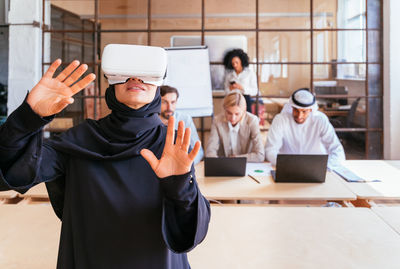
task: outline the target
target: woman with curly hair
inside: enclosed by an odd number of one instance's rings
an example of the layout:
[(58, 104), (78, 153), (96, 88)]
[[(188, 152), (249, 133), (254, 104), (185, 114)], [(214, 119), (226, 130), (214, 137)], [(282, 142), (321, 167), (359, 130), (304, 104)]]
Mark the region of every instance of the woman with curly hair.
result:
[(225, 75), (224, 87), (226, 94), (236, 90), (243, 94), (246, 100), (247, 107), (247, 111), (251, 113), (251, 95), (256, 95), (258, 91), (257, 83), (257, 79), (255, 73), (248, 68), (249, 64), (249, 58), (247, 54), (241, 49), (233, 49), (227, 53), (224, 57), (224, 65), (227, 71)]

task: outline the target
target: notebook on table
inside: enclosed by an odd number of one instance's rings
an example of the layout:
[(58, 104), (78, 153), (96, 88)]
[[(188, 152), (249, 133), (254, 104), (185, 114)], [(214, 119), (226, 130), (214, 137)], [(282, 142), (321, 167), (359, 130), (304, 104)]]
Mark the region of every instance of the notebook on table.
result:
[(341, 165), (334, 167), (333, 171), (344, 179), (348, 182), (366, 183), (367, 182), (381, 182), (381, 180), (379, 179), (370, 179), (364, 178), (359, 176), (349, 169), (342, 165)]

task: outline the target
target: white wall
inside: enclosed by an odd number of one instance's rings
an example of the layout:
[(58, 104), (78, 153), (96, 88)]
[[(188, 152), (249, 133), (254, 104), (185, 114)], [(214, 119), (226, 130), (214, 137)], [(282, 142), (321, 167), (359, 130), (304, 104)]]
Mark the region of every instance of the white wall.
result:
[(399, 29), (400, 25), (400, 17), (398, 13), (400, 9), (400, 0), (383, 0), (384, 6), (383, 16), (384, 20), (383, 24), (384, 28), (384, 159), (400, 159), (400, 78), (400, 33)]
[(15, 110), (22, 102), (27, 92), (38, 82), (41, 77), (42, 32), (40, 28), (32, 26), (33, 21), (42, 22), (42, 0), (12, 0), (10, 4), (9, 21), (10, 25), (9, 30), (9, 62), (8, 85), (8, 114)]

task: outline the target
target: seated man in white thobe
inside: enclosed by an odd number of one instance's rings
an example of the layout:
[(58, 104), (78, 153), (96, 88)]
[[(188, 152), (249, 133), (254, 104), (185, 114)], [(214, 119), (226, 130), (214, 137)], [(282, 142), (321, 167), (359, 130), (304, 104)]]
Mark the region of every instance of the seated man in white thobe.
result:
[(344, 150), (337, 136), (333, 127), (329, 121), (327, 116), (318, 110), (315, 96), (305, 87), (294, 92), (287, 103), (279, 114), (275, 116), (268, 133), (265, 151), (266, 160), (276, 165), (277, 154), (328, 154), (328, 168), (332, 169), (340, 164), (345, 158)]
[[(161, 106), (160, 120), (167, 126), (168, 120), (171, 116), (175, 116), (175, 128), (177, 131), (179, 121), (183, 121), (185, 125), (185, 128), (191, 128), (190, 146), (193, 148), (196, 141), (200, 141), (197, 131), (196, 126), (195, 126), (191, 116), (184, 113), (179, 113), (176, 109), (177, 101), (179, 96), (179, 92), (176, 88), (165, 85), (160, 87), (160, 92), (162, 101)], [(193, 163), (196, 164), (201, 161), (204, 155), (203, 147), (201, 147)]]

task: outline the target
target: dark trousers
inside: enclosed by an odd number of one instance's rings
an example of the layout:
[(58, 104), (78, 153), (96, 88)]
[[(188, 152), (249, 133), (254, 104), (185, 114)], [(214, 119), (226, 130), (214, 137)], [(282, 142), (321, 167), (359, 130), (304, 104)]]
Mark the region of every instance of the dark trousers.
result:
[(247, 109), (247, 111), (251, 113), (251, 99), (250, 95), (243, 95), (246, 101)]

